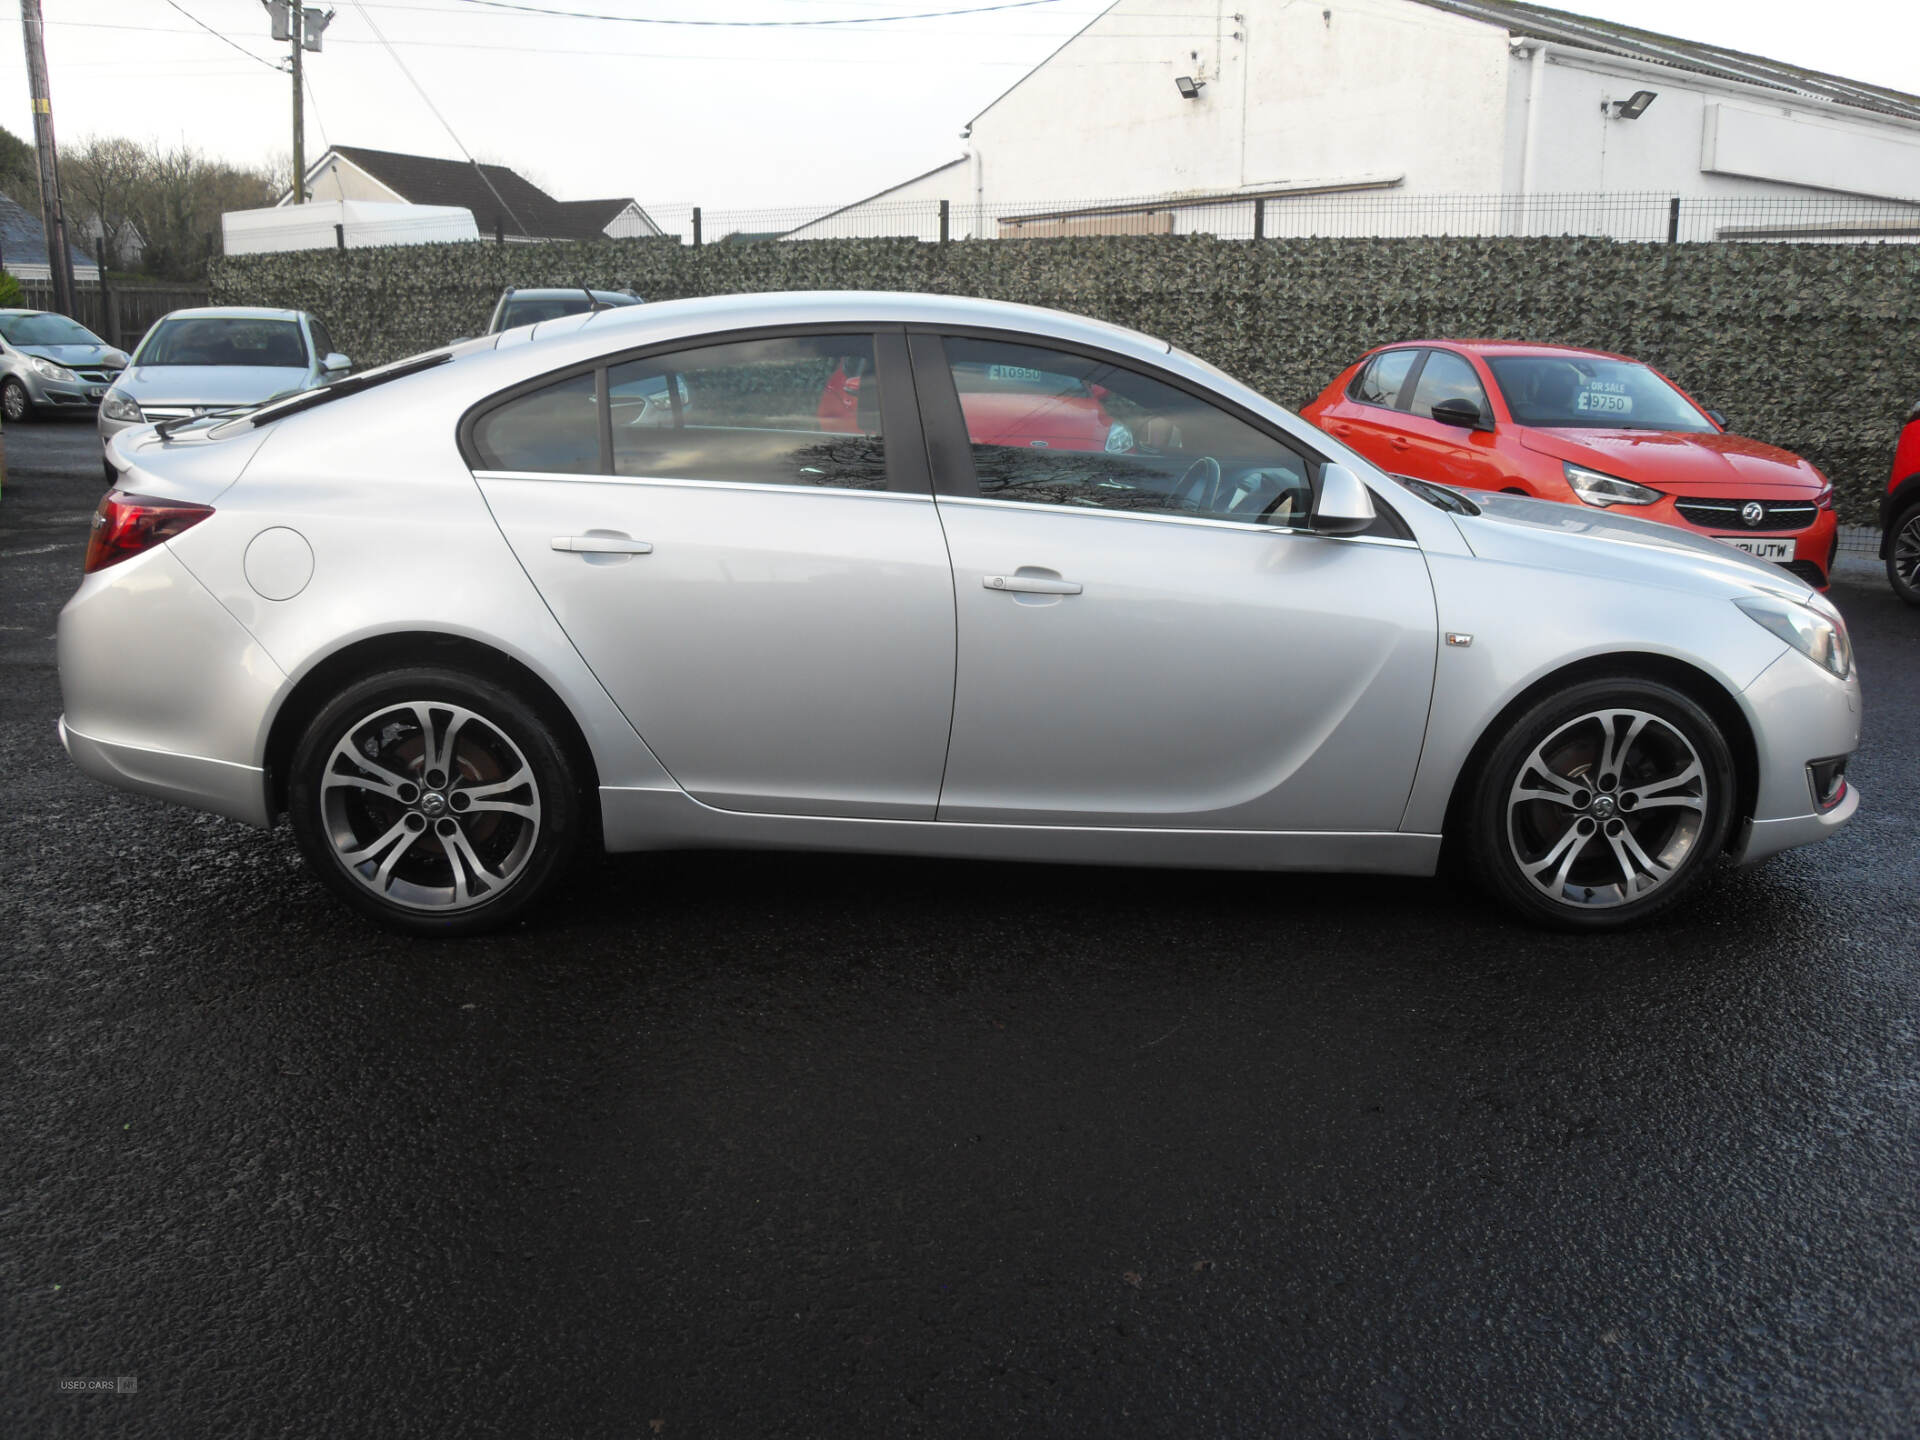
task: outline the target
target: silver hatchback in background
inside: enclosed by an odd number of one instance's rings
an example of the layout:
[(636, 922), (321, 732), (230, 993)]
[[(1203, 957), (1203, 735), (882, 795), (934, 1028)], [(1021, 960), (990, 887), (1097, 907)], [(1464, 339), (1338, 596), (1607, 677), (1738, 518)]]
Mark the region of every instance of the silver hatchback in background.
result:
[[(1599, 930), (1655, 915), (1688, 893), (1723, 855), (1744, 863), (1834, 834), (1860, 803), (1845, 771), (1860, 734), (1860, 687), (1840, 613), (1790, 573), (1674, 528), (1559, 504), (1399, 481), (1244, 385), (1160, 340), (1058, 312), (954, 297), (821, 293), (714, 297), (574, 315), (363, 373), (236, 418), (126, 434), (112, 446), (122, 476), (98, 511), (84, 578), (58, 623), (64, 742), (78, 766), (106, 782), (265, 826), (283, 812), (316, 874), (351, 904), (390, 924), (441, 935), (503, 924), (548, 888), (577, 848), (785, 847), (1018, 860), (1433, 875), (1448, 844), (1488, 891), (1533, 921)], [(1270, 887), (1277, 912), (1315, 888), (1305, 877)]]
[(134, 426), (255, 407), (275, 396), (307, 390), (346, 373), (352, 367), (348, 357), (335, 351), (325, 325), (309, 312), (259, 307), (205, 307), (173, 311), (151, 326), (123, 372), (101, 401), (98, 425), (104, 449), (115, 434)]
[(128, 363), (127, 355), (67, 316), (51, 312), (15, 309), (0, 311), (0, 411), (8, 424), (16, 424), (50, 412), (91, 413)]

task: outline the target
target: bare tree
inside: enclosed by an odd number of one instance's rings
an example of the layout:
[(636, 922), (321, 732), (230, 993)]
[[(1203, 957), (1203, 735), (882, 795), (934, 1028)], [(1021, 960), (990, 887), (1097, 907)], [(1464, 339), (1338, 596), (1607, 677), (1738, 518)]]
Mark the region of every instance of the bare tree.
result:
[(89, 136), (62, 156), (62, 187), (77, 235), (84, 237), (86, 245), (99, 251), (98, 258), (117, 268), (138, 263), (142, 242), (133, 215), (147, 170), (147, 152), (134, 141), (116, 137)]

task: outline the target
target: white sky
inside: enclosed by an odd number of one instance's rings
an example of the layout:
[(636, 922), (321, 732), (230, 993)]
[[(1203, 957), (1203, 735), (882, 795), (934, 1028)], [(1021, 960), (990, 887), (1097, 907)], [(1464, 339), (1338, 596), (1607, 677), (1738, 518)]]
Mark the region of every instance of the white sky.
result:
[[(455, 157), (455, 145), (374, 34), (377, 25), (471, 152), (519, 170), (564, 200), (633, 194), (643, 205), (792, 206), (814, 212), (857, 198), (959, 156), (961, 125), (1103, 8), (1102, 0), (1053, 0), (983, 15), (817, 29), (700, 28), (519, 16), (463, 0), (327, 0), (338, 12), (319, 55), (309, 55), (308, 158), (332, 142)], [(63, 146), (95, 133), (177, 142), (250, 164), (290, 152), (290, 80), (194, 25), (191, 15), (262, 59), (281, 56), (258, 0), (43, 0), (56, 129)], [(1696, 0), (1572, 0), (1565, 9), (1726, 46), (1907, 91), (1920, 93), (1920, 2), (1901, 0)], [(817, 20), (975, 7), (995, 0), (524, 0), (535, 6), (622, 15), (718, 20)], [(21, 44), (0, 43), (0, 123), (26, 138), (33, 133)], [(0, 11), (18, 37), (17, 0)]]

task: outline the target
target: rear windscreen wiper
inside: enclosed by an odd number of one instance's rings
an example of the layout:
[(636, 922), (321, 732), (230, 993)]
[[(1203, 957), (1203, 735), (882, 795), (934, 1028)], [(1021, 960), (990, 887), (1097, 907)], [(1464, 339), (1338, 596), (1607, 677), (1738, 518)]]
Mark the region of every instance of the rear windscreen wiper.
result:
[(449, 351), (439, 351), (418, 356), (360, 374), (346, 377), (285, 399), (265, 404), (244, 417), (257, 424), (276, 419), (449, 362), (453, 357)]

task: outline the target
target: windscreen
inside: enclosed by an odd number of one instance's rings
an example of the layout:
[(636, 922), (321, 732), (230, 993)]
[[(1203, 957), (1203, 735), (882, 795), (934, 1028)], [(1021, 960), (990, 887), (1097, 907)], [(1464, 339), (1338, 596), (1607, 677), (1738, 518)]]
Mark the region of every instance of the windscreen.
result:
[(309, 364), (306, 343), (296, 321), (242, 317), (182, 317), (163, 320), (142, 344), (134, 362), (141, 366), (255, 367), (305, 369)]
[(12, 344), (22, 346), (51, 345), (80, 345), (103, 346), (105, 342), (84, 327), (66, 316), (50, 313), (0, 316), (0, 336)]
[(1586, 356), (1489, 356), (1488, 362), (1516, 424), (1548, 428), (1623, 429), (1694, 433), (1710, 433), (1714, 426), (1673, 387), (1644, 365), (1629, 361)]

